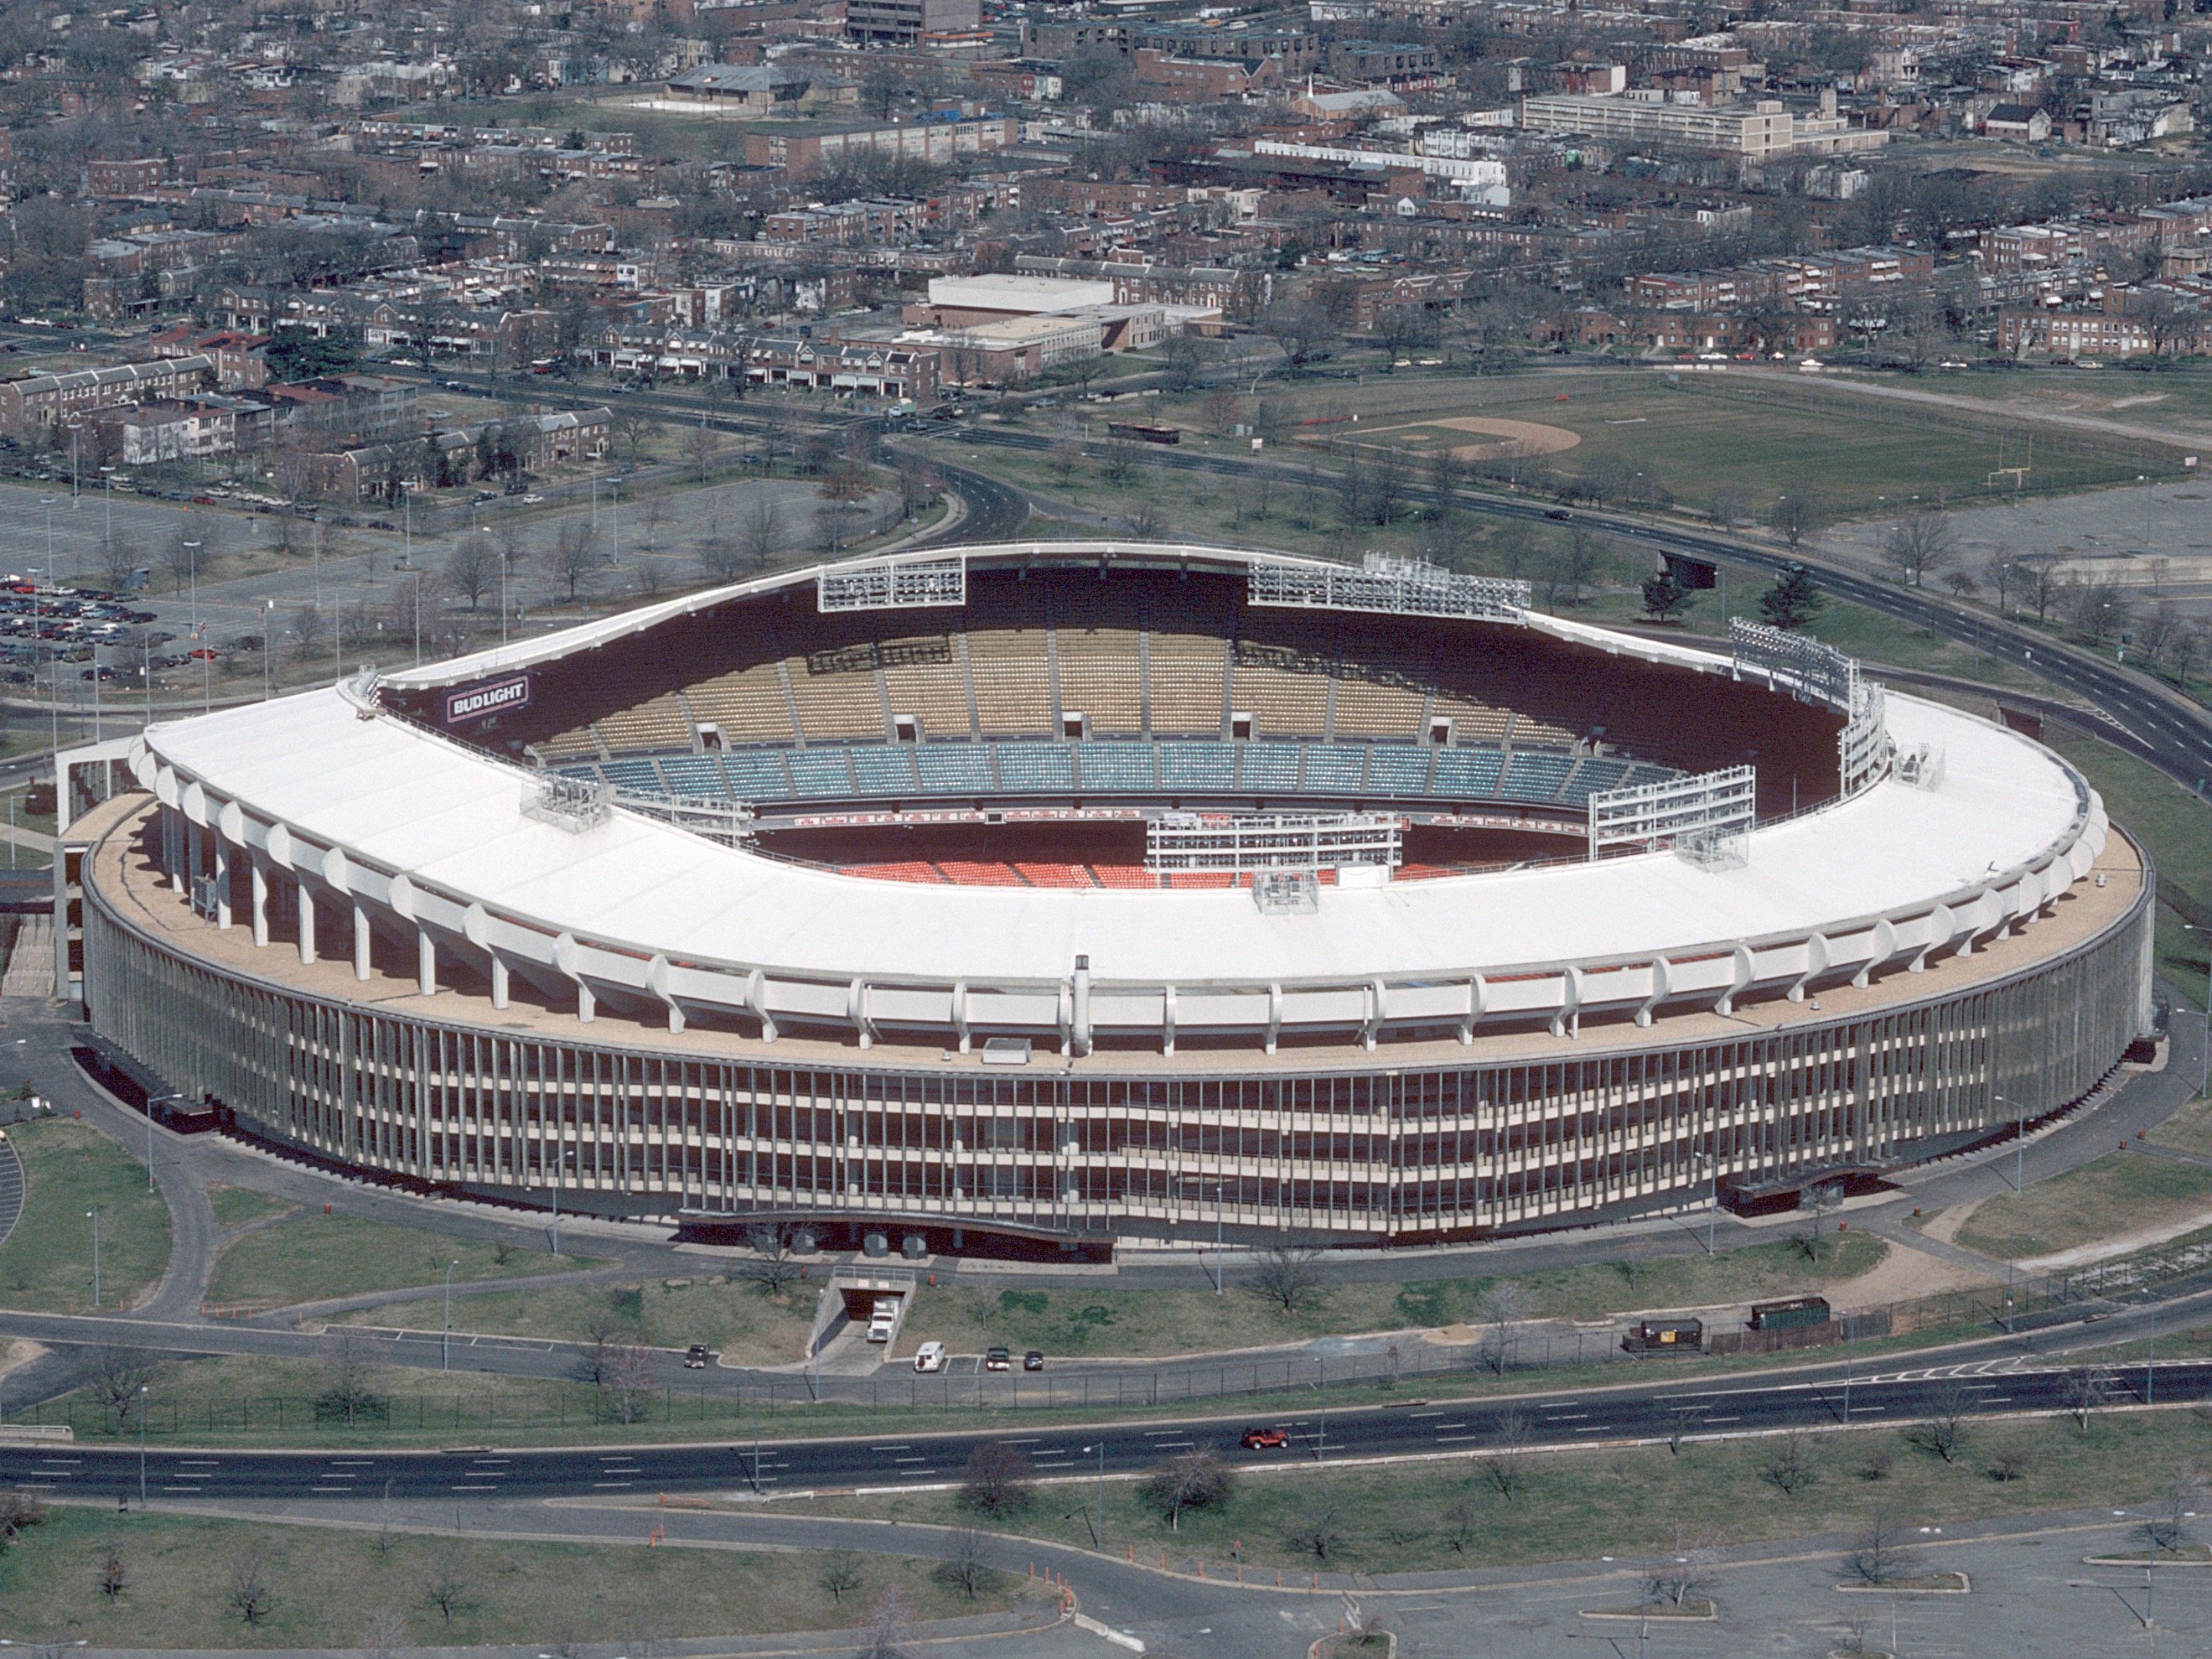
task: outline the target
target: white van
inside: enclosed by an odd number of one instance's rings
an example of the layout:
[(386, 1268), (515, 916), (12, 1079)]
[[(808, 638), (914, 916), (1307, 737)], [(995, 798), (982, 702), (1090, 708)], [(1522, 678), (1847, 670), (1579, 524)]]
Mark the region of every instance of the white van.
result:
[(941, 1370), (946, 1363), (947, 1352), (944, 1342), (933, 1340), (922, 1344), (915, 1356), (914, 1367), (918, 1373), (933, 1373)]

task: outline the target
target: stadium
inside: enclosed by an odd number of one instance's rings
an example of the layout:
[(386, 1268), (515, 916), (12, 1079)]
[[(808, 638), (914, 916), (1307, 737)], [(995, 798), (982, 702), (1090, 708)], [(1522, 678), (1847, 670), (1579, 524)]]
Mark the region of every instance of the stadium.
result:
[(1191, 1237), (1409, 1244), (1569, 1225), (1692, 1203), (1787, 1204), (1812, 1182), (1869, 1179), (2006, 1135), (2081, 1102), (2149, 1023), (2152, 871), (2077, 772), (2037, 742), (1952, 707), (1887, 691), (1830, 647), (1741, 621), (1717, 651), (1539, 614), (1522, 586), (1380, 559), (1358, 566), (1222, 549), (1120, 542), (975, 546), (827, 565), (665, 601), (502, 648), (150, 727), (62, 835), (81, 993), (97, 1036), (264, 1142), (377, 1179), (528, 1205), (670, 1219), (708, 1237), (775, 1218), (830, 1248), (1110, 1252), (1117, 1239)]

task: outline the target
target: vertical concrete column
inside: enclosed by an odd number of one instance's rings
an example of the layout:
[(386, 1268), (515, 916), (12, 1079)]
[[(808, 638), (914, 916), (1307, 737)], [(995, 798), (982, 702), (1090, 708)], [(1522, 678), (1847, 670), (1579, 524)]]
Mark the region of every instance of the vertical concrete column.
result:
[(269, 878), (262, 856), (249, 851), (247, 854), (250, 875), (252, 927), (254, 945), (265, 948), (269, 941)]
[(428, 929), (418, 927), (418, 985), (420, 994), (428, 997), (434, 995), (437, 990), (435, 945), (433, 936)]
[(580, 980), (577, 986), (578, 1000), (577, 1018), (582, 1023), (590, 1023), (595, 1018), (595, 1000), (589, 985)]
[(355, 977), (361, 981), (367, 981), (371, 976), (371, 931), (368, 910), (357, 899), (353, 906), (353, 959)]
[(314, 902), (312, 892), (302, 880), (296, 884), (298, 941), (299, 957), (302, 964), (313, 964), (317, 959)]
[(509, 1006), (509, 980), (507, 966), (503, 957), (494, 951), (490, 957), (491, 1001), (495, 1010), (505, 1010)]
[(229, 846), (219, 831), (213, 835), (214, 876), (216, 902), (216, 921), (219, 929), (229, 929), (233, 924), (230, 884), (231, 865)]
[(186, 854), (182, 872), (183, 883), (179, 889), (189, 896), (191, 882), (199, 875), (202, 860), (203, 826), (187, 821), (185, 832)]

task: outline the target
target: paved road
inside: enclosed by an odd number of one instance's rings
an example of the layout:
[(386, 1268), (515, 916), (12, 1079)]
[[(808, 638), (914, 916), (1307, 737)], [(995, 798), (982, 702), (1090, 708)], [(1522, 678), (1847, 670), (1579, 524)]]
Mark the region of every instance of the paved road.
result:
[(0, 1144), (0, 1245), (5, 1245), (20, 1217), (24, 1198), (23, 1172), (20, 1159), (12, 1144)]
[[(1249, 1415), (1164, 1422), (941, 1433), (898, 1431), (753, 1443), (544, 1449), (469, 1447), (439, 1451), (149, 1449), (142, 1455), (149, 1496), (214, 1498), (532, 1498), (619, 1492), (888, 1491), (957, 1482), (977, 1446), (1002, 1442), (1021, 1446), (1039, 1474), (1075, 1480), (1085, 1474), (1133, 1475), (1198, 1447), (1243, 1467), (1406, 1456), (1488, 1455), (1496, 1446), (1566, 1449), (1631, 1441), (1909, 1423), (1935, 1415), (2055, 1414), (2070, 1408), (2078, 1373), (2063, 1359), (2034, 1354), (2025, 1341), (2013, 1352), (1932, 1364), (1922, 1355), (1887, 1369), (1826, 1364), (1782, 1377), (1666, 1379), (1662, 1361), (1632, 1385), (1494, 1399), (1327, 1411), (1322, 1395), (1307, 1413), (1267, 1420), (1288, 1431), (1287, 1448), (1248, 1451), (1238, 1443)], [(78, 1499), (137, 1495), (142, 1468), (139, 1449), (83, 1443), (0, 1446), (0, 1482)], [(2112, 1372), (2106, 1397), (2114, 1404), (2201, 1401), (2212, 1393), (2212, 1361), (2192, 1357)]]

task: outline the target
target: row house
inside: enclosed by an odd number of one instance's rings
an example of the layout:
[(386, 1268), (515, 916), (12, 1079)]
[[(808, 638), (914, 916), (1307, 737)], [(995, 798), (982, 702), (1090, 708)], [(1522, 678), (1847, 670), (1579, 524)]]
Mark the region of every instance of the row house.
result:
[(657, 328), (636, 325), (623, 325), (607, 329), (588, 345), (592, 364), (614, 374), (652, 379), (671, 378), (694, 380), (726, 380), (742, 377), (745, 343), (741, 337), (726, 331), (680, 327)]
[(183, 400), (154, 399), (142, 404), (100, 411), (88, 420), (93, 451), (100, 463), (136, 467), (206, 459), (234, 453), (238, 447), (239, 407), (236, 399)]
[(291, 456), (289, 468), (296, 493), (327, 501), (356, 502), (394, 499), (406, 491), (468, 481), (478, 471), (477, 457), (489, 436), (500, 449), (510, 451), (521, 471), (542, 474), (603, 462), (613, 450), (613, 422), (610, 410), (601, 408), (520, 416), (497, 422), (435, 430), (418, 438), (407, 438)]
[(68, 426), (100, 410), (156, 398), (175, 399), (204, 386), (212, 377), (213, 365), (206, 356), (194, 356), (54, 374), (28, 375), (0, 382), (0, 432), (20, 438), (58, 426)]
[(939, 389), (939, 352), (931, 347), (896, 342), (856, 341), (832, 342), (797, 336), (769, 336), (746, 343), (743, 374), (749, 384), (767, 386), (794, 386), (920, 402), (934, 398)]

